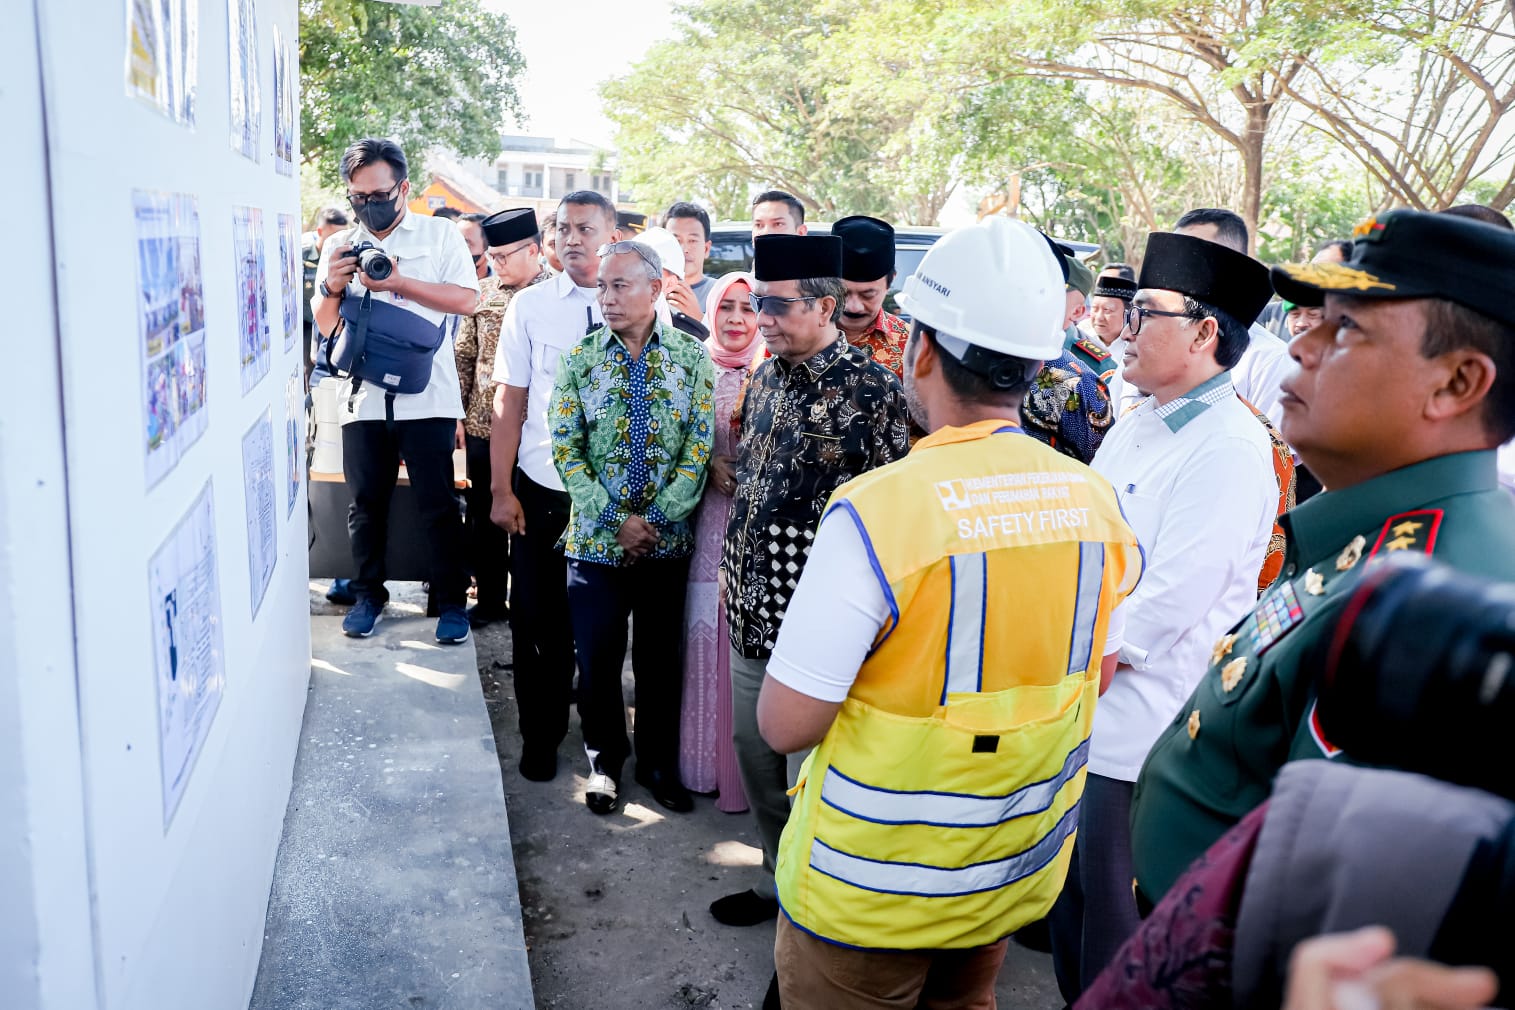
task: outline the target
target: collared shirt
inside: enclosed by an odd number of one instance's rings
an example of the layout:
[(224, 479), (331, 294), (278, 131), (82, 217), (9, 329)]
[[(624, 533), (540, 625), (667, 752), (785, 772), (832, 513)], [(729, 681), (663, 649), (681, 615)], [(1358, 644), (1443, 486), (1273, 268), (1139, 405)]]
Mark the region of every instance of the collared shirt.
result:
[(909, 338), (910, 328), (902, 319), (881, 309), (878, 315), (866, 333), (856, 337), (846, 336), (848, 342), (862, 351), (872, 359), (890, 370), (899, 378), (903, 379), (903, 364), (905, 348)]
[(454, 337), (457, 366), (465, 412), (465, 428), (468, 434), (487, 439), (491, 434), (492, 405), (495, 382), (492, 378), (503, 317), (515, 294), (524, 289), (551, 279), (552, 275), (544, 270), (519, 288), (503, 287), (498, 276), (493, 275), (480, 282), (480, 305), (472, 317), (462, 317)]
[(1276, 514), (1278, 497), (1268, 434), (1238, 397), (1225, 371), (1162, 407), (1150, 396), (1112, 427), (1091, 466), (1112, 482), (1126, 517), (1145, 551), (1146, 569), (1141, 582), (1126, 602), (1126, 626), (1119, 668), (1096, 711), (1089, 766), (1092, 773), (1133, 782), (1148, 751), (1202, 676), (1211, 645), (1222, 629), (1235, 622), (1256, 600), (1257, 582)]
[(909, 448), (909, 419), (902, 388), (894, 374), (840, 337), (806, 361), (793, 365), (776, 356), (762, 363), (752, 377), (743, 401), (741, 447), (737, 467), (737, 485), (721, 563), (727, 575), (727, 610), (732, 646), (747, 658), (761, 659), (769, 656), (828, 499), (836, 489), (855, 476), (904, 456)]
[(493, 381), (528, 390), (527, 407), (518, 454), (518, 466), (533, 482), (556, 491), (564, 489), (553, 463), (548, 415), (558, 368), (564, 354), (604, 321), (593, 289), (579, 288), (565, 271), (546, 282), (519, 292), (504, 312), (496, 354)]
[(1375, 556), (1402, 551), (1427, 554), (1462, 571), (1515, 583), (1515, 498), (1499, 487), (1493, 450), (1435, 457), (1346, 488), (1317, 494), (1283, 517), (1288, 541), (1283, 575), (1264, 598), (1205, 652), (1201, 681), (1164, 730), (1141, 772), (1132, 803), (1133, 856), (1137, 879), (1145, 896), (1157, 902), (1187, 866), (1269, 794), (1276, 774), (1287, 761), (1337, 755), (1313, 718), (1317, 665), (1309, 659), (1317, 644), (1332, 638), (1359, 578)]
[(1022, 402), (1021, 415), (1024, 431), (1065, 455), (1085, 463), (1092, 460), (1115, 419), (1107, 390), (1096, 374), (1065, 349), (1058, 357), (1047, 360), (1034, 379)]
[(1248, 330), (1250, 341), (1241, 358), (1232, 370), (1232, 381), (1238, 394), (1267, 416), (1275, 427), (1281, 425), (1282, 413), (1280, 383), (1294, 370), (1294, 363), (1288, 352), (1287, 343), (1263, 327), (1254, 323)]
[(703, 346), (684, 333), (658, 323), (639, 357), (634, 359), (620, 338), (605, 326), (583, 338), (565, 356), (552, 394), (552, 460), (573, 502), (561, 544), (567, 557), (613, 565), (629, 563), (615, 535), (630, 514), (640, 515), (658, 529), (659, 541), (648, 556), (656, 558), (688, 557), (694, 548), (688, 517), (700, 501), (712, 449), (714, 368)]
[[(391, 233), (381, 241), (359, 224), (345, 234), (332, 235), (323, 246), (315, 277), (317, 290), (328, 274), (331, 254), (338, 247), (368, 241), (383, 249), (395, 261), (397, 273), (425, 282), (457, 285), (475, 292), (480, 290), (474, 267), (461, 233), (446, 218), (435, 218), (407, 211)], [(463, 417), (463, 409), (455, 358), (449, 333), (433, 355), (428, 386), (419, 394), (396, 394), (393, 399), (393, 417), (397, 420)], [(365, 383), (360, 386), (348, 410), (345, 397), (340, 421), (344, 424), (357, 420), (385, 420), (386, 398), (384, 388)], [(445, 323), (449, 314), (420, 305), (393, 292), (371, 292), (374, 301), (385, 301), (414, 313), (434, 324)], [(355, 274), (347, 289), (346, 298), (362, 298), (367, 292)]]

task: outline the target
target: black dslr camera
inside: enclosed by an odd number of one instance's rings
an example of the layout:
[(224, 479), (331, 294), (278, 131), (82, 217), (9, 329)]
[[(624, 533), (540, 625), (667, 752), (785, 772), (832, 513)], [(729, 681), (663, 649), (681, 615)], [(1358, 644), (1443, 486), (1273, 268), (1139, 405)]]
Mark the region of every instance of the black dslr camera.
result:
[(1356, 760), (1403, 769), (1515, 799), (1515, 597), (1515, 585), (1455, 571), (1421, 557), (1398, 556), (1372, 565), (1351, 593), (1334, 634), (1325, 637), (1306, 660), (1318, 675), (1318, 715), (1324, 736)]
[(394, 271), (394, 262), (383, 249), (370, 242), (364, 241), (350, 248), (346, 256), (357, 258), (359, 269), (371, 279), (381, 281), (389, 277)]

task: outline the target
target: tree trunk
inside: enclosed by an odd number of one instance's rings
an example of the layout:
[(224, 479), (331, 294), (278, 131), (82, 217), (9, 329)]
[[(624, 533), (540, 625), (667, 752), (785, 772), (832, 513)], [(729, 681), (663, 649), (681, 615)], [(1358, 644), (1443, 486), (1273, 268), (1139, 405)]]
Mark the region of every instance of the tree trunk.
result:
[(1242, 206), (1238, 209), (1247, 226), (1249, 238), (1249, 254), (1255, 255), (1258, 247), (1258, 225), (1261, 213), (1261, 202), (1263, 181), (1264, 147), (1268, 123), (1267, 110), (1254, 105), (1246, 109), (1247, 118), (1241, 153), (1243, 164), (1243, 183)]

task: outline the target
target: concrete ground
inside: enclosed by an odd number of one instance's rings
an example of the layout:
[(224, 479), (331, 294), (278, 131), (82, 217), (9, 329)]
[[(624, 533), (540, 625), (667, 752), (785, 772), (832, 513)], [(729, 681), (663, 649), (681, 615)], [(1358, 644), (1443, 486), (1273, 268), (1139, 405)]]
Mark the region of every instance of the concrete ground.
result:
[[(568, 740), (560, 747), (558, 778), (539, 785), (518, 775), (519, 742), (508, 629), (502, 622), (474, 634), (485, 699), (496, 735), (516, 863), (532, 979), (538, 1007), (568, 1010), (682, 1010), (692, 1007), (726, 1010), (759, 1006), (772, 972), (773, 924), (737, 929), (716, 924), (706, 909), (713, 899), (749, 887), (761, 858), (749, 816), (718, 813), (711, 798), (697, 797), (695, 812), (683, 816), (665, 811), (627, 777), (627, 793), (615, 814), (602, 817), (590, 813), (581, 802), (586, 767), (575, 715)], [(1011, 1010), (1061, 1007), (1049, 957), (1012, 945), (997, 988), (999, 1006)], [(628, 668), (624, 687), (629, 701), (633, 692)]]
[(488, 714), (478, 686), (473, 645), (438, 646), (417, 584), (398, 590), (373, 638), (355, 641), (340, 634), (341, 613), (312, 592), (312, 677), (268, 913), (263, 953), (250, 1010), (529, 1010), (533, 1005), (511, 841)]

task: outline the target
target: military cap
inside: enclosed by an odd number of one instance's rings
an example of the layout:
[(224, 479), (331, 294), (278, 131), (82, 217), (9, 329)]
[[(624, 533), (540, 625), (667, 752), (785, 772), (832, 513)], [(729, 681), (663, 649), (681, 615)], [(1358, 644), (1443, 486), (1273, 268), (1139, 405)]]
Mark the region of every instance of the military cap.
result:
[(840, 278), (842, 274), (843, 245), (841, 239), (833, 235), (797, 235), (779, 234), (758, 236), (753, 239), (754, 251), (753, 273), (756, 280), (765, 282), (817, 278)]
[(480, 223), (488, 246), (496, 247), (505, 245), (530, 238), (535, 239), (540, 232), (534, 210), (530, 208), (517, 208), (500, 211), (487, 217)]
[(1343, 263), (1306, 263), (1281, 265), (1272, 269), (1272, 282), (1280, 296), (1301, 306), (1320, 307), (1327, 292), (1358, 298), (1438, 298), (1458, 304), (1515, 327), (1515, 302), (1509, 295), (1510, 278), (1515, 270), (1515, 232), (1468, 217), (1397, 209), (1369, 219), (1356, 227), (1351, 256)]
[(1253, 258), (1220, 244), (1191, 236), (1168, 232), (1152, 232), (1149, 237), (1138, 284), (1139, 288), (1177, 291), (1207, 305), (1225, 312), (1244, 326), (1250, 326), (1273, 295), (1268, 268)]
[(854, 282), (871, 282), (886, 277), (895, 270), (895, 252), (894, 229), (885, 221), (865, 216), (850, 216), (839, 220), (831, 226), (830, 233), (842, 240), (842, 279)]
[(1117, 298), (1129, 302), (1133, 299), (1138, 287), (1135, 281), (1128, 280), (1123, 277), (1112, 275), (1098, 277), (1092, 292), (1092, 296)]
[(1068, 268), (1067, 289), (1076, 290), (1083, 294), (1086, 298), (1090, 296), (1094, 283), (1094, 276), (1090, 268), (1075, 255), (1065, 255)]

